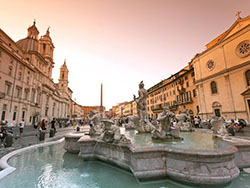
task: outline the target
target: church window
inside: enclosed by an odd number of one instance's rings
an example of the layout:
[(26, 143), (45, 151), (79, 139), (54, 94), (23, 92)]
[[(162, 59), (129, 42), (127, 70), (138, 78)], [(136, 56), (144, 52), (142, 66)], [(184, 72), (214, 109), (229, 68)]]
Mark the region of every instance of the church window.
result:
[(245, 77), (246, 75), (246, 81), (248, 86), (250, 86), (250, 70), (247, 71)]
[(207, 63), (207, 66), (208, 70), (212, 70), (215, 66), (215, 64), (213, 60), (209, 60)]
[(236, 53), (238, 56), (244, 58), (242, 57), (247, 57), (250, 53), (250, 41), (246, 40), (248, 41), (243, 41), (238, 45), (236, 49)]
[(216, 82), (213, 81), (210, 83), (211, 89), (212, 94), (218, 93), (217, 89), (217, 85)]

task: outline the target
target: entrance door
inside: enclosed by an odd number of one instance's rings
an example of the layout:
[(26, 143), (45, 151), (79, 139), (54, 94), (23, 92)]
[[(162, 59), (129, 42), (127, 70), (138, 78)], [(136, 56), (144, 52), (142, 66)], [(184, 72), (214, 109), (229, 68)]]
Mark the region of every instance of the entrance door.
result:
[(220, 117), (221, 117), (220, 109), (215, 109), (214, 112), (215, 112), (215, 116)]
[(32, 125), (35, 125), (35, 120), (36, 116), (33, 116), (32, 119)]
[(7, 112), (3, 111), (2, 110), (1, 121), (5, 120), (5, 113)]

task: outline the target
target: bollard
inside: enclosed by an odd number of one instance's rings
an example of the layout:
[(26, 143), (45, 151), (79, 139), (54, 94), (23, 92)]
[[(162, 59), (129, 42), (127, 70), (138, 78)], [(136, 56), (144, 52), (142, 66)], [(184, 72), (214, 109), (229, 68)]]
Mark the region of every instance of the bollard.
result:
[(54, 136), (55, 133), (53, 129), (50, 129), (49, 138), (50, 136), (50, 138)]
[(7, 134), (5, 138), (5, 144), (4, 142), (5, 147), (11, 147), (13, 143), (13, 135), (11, 134)]
[(44, 141), (45, 139), (45, 132), (40, 132), (39, 139), (40, 141)]

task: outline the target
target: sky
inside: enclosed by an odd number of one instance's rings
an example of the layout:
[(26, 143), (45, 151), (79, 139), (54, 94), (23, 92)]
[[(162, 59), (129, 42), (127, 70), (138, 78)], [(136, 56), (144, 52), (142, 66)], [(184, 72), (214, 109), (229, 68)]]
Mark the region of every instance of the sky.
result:
[(100, 105), (100, 87), (103, 82), (103, 104), (107, 110), (119, 103), (133, 100), (133, 94), (138, 95), (138, 85), (143, 79), (146, 89), (149, 88), (185, 67), (196, 54), (205, 50), (205, 45), (229, 28), (236, 20), (236, 11), (241, 11), (241, 17), (249, 16), (250, 12), (250, 0), (125, 0), (8, 0), (0, 0), (0, 26), (15, 42), (27, 36), (27, 28), (33, 24), (34, 18), (41, 37), (45, 34), (48, 27), (50, 27), (50, 35), (54, 44), (54, 58), (55, 66), (53, 70), (53, 80), (58, 83), (59, 70), (65, 59), (69, 70), (69, 86), (73, 91), (73, 98), (77, 103), (85, 106)]

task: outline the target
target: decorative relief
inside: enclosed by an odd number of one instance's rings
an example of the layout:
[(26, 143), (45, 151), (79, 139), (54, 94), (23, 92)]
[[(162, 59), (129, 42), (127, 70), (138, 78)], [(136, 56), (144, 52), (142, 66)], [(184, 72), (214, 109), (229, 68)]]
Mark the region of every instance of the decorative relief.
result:
[(238, 56), (243, 58), (248, 56), (249, 54), (250, 56), (250, 41), (248, 40), (244, 41), (243, 41), (237, 46), (236, 51), (236, 53)]
[(209, 60), (207, 63), (207, 67), (209, 71), (210, 70), (214, 69), (215, 65), (214, 61), (213, 60)]

